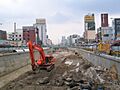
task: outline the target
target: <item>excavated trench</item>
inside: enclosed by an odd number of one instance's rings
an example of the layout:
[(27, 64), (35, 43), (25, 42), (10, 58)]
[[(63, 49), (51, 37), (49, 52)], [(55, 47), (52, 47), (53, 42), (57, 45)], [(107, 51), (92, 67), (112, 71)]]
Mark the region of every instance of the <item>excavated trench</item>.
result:
[(81, 55), (76, 52), (63, 50), (63, 51), (56, 52), (53, 54), (56, 58), (55, 67), (52, 71), (48, 72), (44, 70), (41, 70), (38, 72), (29, 71), (22, 75), (16, 79), (12, 81), (0, 89), (3, 90), (120, 90), (120, 81), (118, 76), (115, 70), (117, 70), (113, 67), (110, 68), (112, 69), (103, 68), (105, 67), (95, 66), (86, 60), (83, 59)]

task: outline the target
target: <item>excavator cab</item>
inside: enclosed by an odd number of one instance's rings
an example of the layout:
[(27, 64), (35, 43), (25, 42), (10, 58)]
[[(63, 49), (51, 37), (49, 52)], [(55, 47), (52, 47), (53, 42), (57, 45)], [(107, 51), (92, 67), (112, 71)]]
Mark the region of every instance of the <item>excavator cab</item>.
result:
[[(43, 48), (39, 45), (33, 44), (31, 43), (33, 42), (29, 41), (28, 44), (30, 54), (32, 69), (34, 71), (40, 69), (45, 69), (43, 70), (51, 71), (54, 67), (54, 63), (56, 59), (51, 55), (45, 55)], [(38, 60), (35, 61), (34, 54), (34, 50), (37, 50), (38, 51), (40, 55)]]

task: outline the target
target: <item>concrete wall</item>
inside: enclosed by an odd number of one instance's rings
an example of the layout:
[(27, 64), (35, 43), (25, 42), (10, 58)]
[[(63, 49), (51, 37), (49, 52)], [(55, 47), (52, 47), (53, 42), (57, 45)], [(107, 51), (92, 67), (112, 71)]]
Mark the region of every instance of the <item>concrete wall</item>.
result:
[[(24, 66), (30, 64), (30, 59), (29, 52), (22, 52), (24, 53), (19, 53), (9, 54), (1, 56), (0, 57), (0, 76), (4, 75), (11, 72)], [(35, 57), (38, 57), (34, 59), (36, 59), (39, 57), (39, 53), (37, 51), (34, 53)]]
[(114, 63), (116, 65), (119, 75), (120, 73), (120, 58), (115, 58), (111, 56), (111, 58), (109, 55), (109, 57), (106, 55), (107, 56), (97, 55), (96, 54), (82, 49), (73, 49), (82, 55), (84, 59), (86, 59), (91, 62), (95, 65), (97, 66), (98, 65), (103, 66), (107, 68), (110, 68)]

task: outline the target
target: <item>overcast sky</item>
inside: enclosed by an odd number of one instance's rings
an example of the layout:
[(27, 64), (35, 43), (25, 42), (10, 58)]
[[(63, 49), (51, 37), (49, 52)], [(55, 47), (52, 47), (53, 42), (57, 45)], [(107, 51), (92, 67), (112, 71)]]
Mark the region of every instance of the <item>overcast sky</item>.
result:
[(47, 22), (47, 34), (48, 34), (50, 39), (52, 39), (53, 43), (57, 43), (60, 42), (61, 36), (67, 36), (71, 34), (78, 34), (82, 36), (84, 29), (84, 15), (88, 14), (89, 13), (95, 13), (96, 27), (99, 27), (100, 25), (100, 14), (103, 13), (108, 13), (109, 15), (109, 24), (111, 24), (111, 22), (110, 18), (120, 17), (120, 7), (119, 9), (120, 0), (0, 0), (0, 23), (4, 23), (1, 25), (0, 24), (0, 29), (3, 29), (7, 31), (8, 32), (12, 32), (13, 30), (13, 23), (16, 22), (17, 24), (17, 28), (22, 28), (22, 26), (28, 25), (32, 25), (35, 23), (35, 19), (38, 18), (46, 18)]

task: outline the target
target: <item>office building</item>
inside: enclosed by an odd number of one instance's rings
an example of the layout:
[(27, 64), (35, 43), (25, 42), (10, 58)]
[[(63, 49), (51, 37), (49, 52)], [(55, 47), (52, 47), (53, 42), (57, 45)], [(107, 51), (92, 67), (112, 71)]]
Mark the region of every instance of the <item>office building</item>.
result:
[(0, 30), (0, 40), (6, 40), (7, 39), (7, 35), (6, 31)]
[(47, 43), (47, 31), (46, 24), (46, 20), (42, 18), (38, 19), (36, 19), (36, 22), (33, 26), (38, 29), (38, 38), (40, 41), (40, 43), (41, 41), (43, 45), (46, 45)]
[(26, 43), (30, 40), (34, 43), (36, 43), (36, 28), (32, 26), (23, 26), (23, 39)]
[(91, 42), (95, 41), (95, 19), (94, 14), (87, 14), (89, 15), (85, 15), (84, 20), (84, 24), (85, 28), (84, 35), (85, 42), (89, 43), (93, 43)]

